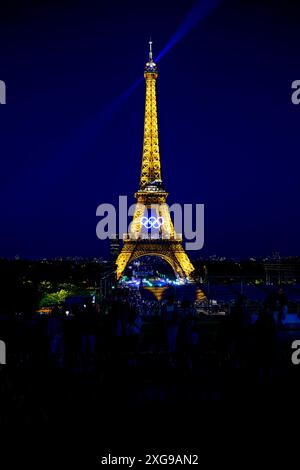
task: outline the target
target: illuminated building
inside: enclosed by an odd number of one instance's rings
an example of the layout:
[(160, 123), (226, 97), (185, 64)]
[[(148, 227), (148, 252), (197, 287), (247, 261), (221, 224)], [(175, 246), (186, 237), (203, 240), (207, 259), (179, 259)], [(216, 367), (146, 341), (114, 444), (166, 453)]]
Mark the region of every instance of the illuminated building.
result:
[(117, 258), (119, 254), (120, 250), (120, 241), (117, 235), (113, 235), (115, 236), (109, 240), (109, 247), (110, 259), (115, 261)]
[[(143, 256), (159, 256), (170, 264), (178, 278), (187, 279), (194, 270), (193, 266), (182, 245), (182, 237), (175, 232), (166, 200), (168, 194), (165, 190), (162, 182), (158, 132), (157, 113), (156, 92), (157, 66), (153, 60), (152, 53), (152, 42), (150, 42), (149, 60), (146, 64), (144, 74), (146, 85), (144, 132), (142, 163), (139, 190), (134, 194), (137, 201), (135, 211), (129, 232), (124, 238), (124, 244), (116, 261), (117, 267), (117, 280), (121, 277), (127, 265), (134, 260)], [(152, 233), (145, 236), (143, 229), (158, 229), (158, 236), (154, 237)], [(149, 210), (153, 211), (151, 217), (147, 216)]]

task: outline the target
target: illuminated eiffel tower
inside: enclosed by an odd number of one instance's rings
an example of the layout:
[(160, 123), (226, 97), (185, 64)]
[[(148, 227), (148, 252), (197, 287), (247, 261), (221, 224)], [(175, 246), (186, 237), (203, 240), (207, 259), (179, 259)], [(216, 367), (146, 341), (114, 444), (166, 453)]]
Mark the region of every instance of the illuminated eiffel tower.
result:
[[(128, 234), (124, 236), (124, 244), (116, 261), (117, 269), (117, 280), (121, 277), (127, 265), (138, 258), (151, 255), (160, 257), (170, 264), (178, 278), (187, 279), (194, 269), (182, 245), (182, 237), (175, 232), (166, 200), (168, 194), (165, 190), (162, 183), (158, 133), (156, 96), (156, 80), (158, 76), (157, 67), (153, 60), (152, 51), (152, 40), (149, 44), (149, 60), (146, 64), (144, 74), (146, 85), (146, 93), (143, 149), (142, 164), (139, 190), (134, 194), (137, 201), (134, 215)], [(159, 228), (156, 235), (145, 233), (142, 228), (148, 229), (151, 227)], [(152, 210), (151, 217), (147, 217), (148, 210)]]

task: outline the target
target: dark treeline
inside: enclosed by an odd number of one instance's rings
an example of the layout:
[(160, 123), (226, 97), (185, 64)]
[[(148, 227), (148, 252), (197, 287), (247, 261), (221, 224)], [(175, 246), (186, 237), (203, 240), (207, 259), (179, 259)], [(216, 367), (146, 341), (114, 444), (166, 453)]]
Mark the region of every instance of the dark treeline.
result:
[[(33, 260), (17, 259), (9, 260), (0, 258), (0, 313), (6, 313), (22, 311), (35, 311), (40, 305), (45, 293), (54, 293), (65, 287), (70, 294), (87, 295), (91, 289), (98, 290), (101, 278), (108, 273), (114, 274), (114, 263), (92, 259), (75, 259)], [(215, 259), (194, 259), (196, 278), (204, 280), (211, 278), (219, 277), (221, 282), (230, 282), (231, 278), (241, 277), (251, 282), (254, 280), (265, 281), (265, 261), (261, 259), (257, 260), (251, 259), (245, 260)], [(282, 266), (292, 266), (295, 272), (300, 272), (300, 258), (296, 257), (277, 260)]]
[(37, 309), (46, 290), (50, 292), (55, 292), (64, 284), (75, 285), (82, 293), (92, 287), (95, 288), (99, 285), (99, 281), (102, 273), (107, 268), (106, 264), (94, 261), (60, 260), (43, 260), (39, 261), (19, 260), (10, 260), (0, 259), (0, 313), (15, 313), (21, 310), (23, 312), (31, 312)]

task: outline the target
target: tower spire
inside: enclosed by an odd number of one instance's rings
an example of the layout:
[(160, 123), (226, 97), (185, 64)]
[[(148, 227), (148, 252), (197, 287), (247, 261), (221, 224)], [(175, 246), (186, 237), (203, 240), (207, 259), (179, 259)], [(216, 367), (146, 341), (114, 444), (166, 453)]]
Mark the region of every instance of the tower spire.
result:
[(150, 36), (149, 45), (149, 62), (152, 62), (153, 61), (152, 46), (152, 40)]
[(140, 183), (140, 189), (144, 189), (148, 185), (154, 181), (161, 183), (161, 170), (159, 146), (157, 114), (156, 91), (156, 80), (158, 76), (157, 67), (153, 59), (152, 44), (152, 40), (150, 37), (149, 44), (149, 60), (146, 64), (144, 74), (146, 85), (145, 113), (144, 124), (143, 154), (142, 159), (142, 165)]

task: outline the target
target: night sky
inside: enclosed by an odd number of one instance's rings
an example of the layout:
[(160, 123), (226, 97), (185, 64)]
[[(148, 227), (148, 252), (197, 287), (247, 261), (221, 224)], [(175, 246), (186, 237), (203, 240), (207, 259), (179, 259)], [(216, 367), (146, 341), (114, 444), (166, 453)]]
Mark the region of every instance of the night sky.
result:
[[(143, 74), (149, 36), (153, 39), (154, 59), (166, 46), (183, 23), (188, 28), (187, 16), (197, 1), (85, 1), (22, 2), (19, 6), (14, 0), (6, 6), (1, 5), (0, 30), (0, 77), (7, 85), (7, 104), (0, 106), (0, 153), (1, 159), (0, 202), (1, 218), (0, 257), (20, 256), (34, 258), (62, 256), (100, 256), (105, 253), (105, 244), (96, 238), (96, 207), (103, 202), (116, 203), (118, 196), (127, 194), (133, 204), (133, 194), (138, 188), (142, 151), (144, 108), (144, 81), (131, 92), (131, 87)], [(299, 46), (300, 42), (300, 7), (288, 2), (238, 1), (224, 0), (219, 6), (212, 0), (212, 11), (177, 42), (158, 62), (159, 76), (157, 83), (159, 128), (163, 179), (169, 194), (169, 203), (205, 203), (205, 245), (202, 251), (191, 255), (258, 256), (278, 251), (283, 255), (299, 255), (300, 224), (299, 219), (299, 141), (300, 107), (291, 103), (291, 83), (300, 78)]]

